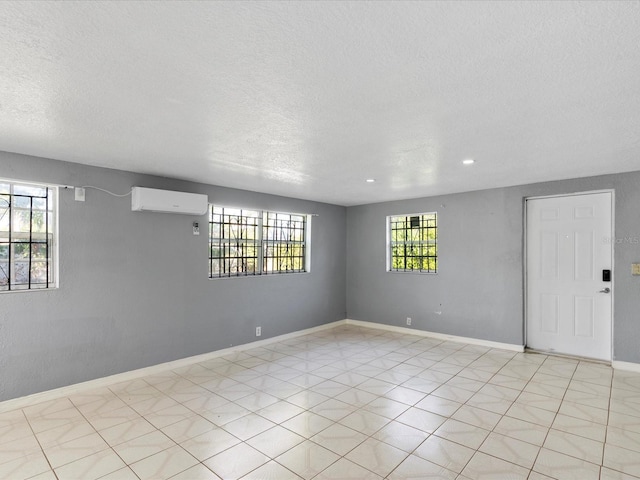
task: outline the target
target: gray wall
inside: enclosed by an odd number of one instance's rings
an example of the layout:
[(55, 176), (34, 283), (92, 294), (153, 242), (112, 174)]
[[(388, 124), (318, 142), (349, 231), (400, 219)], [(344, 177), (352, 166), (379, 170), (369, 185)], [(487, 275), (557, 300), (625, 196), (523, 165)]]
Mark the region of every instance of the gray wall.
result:
[[(92, 167), (0, 152), (0, 177), (20, 180), (76, 185), (93, 185), (120, 193), (127, 192), (134, 185), (208, 194), (210, 202), (226, 205), (320, 214), (312, 222), (311, 272), (306, 274), (278, 275), (251, 278), (207, 279), (207, 217), (130, 211), (130, 197), (116, 198), (95, 190), (86, 189), (86, 203), (75, 202), (72, 190), (60, 190), (60, 289), (46, 291), (0, 294), (0, 401), (96, 378), (254, 341), (255, 326), (262, 325), (263, 339), (343, 319), (346, 315), (345, 254), (345, 208), (337, 206)], [(201, 236), (192, 236), (192, 221), (201, 222)]]
[[(287, 211), (319, 213), (313, 220), (311, 274), (209, 280), (207, 276), (207, 217), (130, 212), (130, 197), (116, 198), (88, 189), (86, 203), (74, 202), (72, 191), (60, 191), (60, 289), (48, 291), (0, 294), (0, 401), (7, 399), (254, 341), (255, 326), (263, 326), (263, 339), (349, 317), (391, 325), (404, 325), (407, 315), (413, 318), (413, 328), (514, 344), (523, 343), (523, 201), (525, 197), (615, 188), (615, 237), (621, 241), (615, 247), (614, 280), (614, 359), (640, 364), (640, 277), (631, 277), (629, 264), (640, 261), (640, 172), (571, 180), (353, 207), (343, 207), (0, 152), (0, 177), (72, 185), (94, 185), (124, 194), (134, 185), (205, 193), (213, 203)], [(440, 266), (438, 275), (393, 274), (385, 271), (386, 215), (437, 210), (439, 216)], [(190, 224), (197, 219), (203, 227), (201, 236), (192, 236)]]
[[(605, 189), (615, 189), (615, 237), (619, 240), (614, 249), (614, 360), (640, 363), (640, 277), (632, 277), (630, 264), (640, 260), (640, 172), (628, 173), (554, 182), (352, 207), (347, 210), (347, 317), (391, 325), (406, 326), (406, 317), (412, 317), (412, 328), (442, 333), (521, 345), (524, 341), (523, 251), (524, 217), (524, 198)], [(439, 271), (436, 275), (389, 273), (385, 271), (386, 215), (438, 211), (439, 237)]]

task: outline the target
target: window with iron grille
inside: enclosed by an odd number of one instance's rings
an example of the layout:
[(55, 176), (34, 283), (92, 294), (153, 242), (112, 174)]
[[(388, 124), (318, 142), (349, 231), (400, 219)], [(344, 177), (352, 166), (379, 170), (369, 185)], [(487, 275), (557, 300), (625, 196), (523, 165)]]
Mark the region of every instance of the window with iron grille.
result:
[(55, 263), (56, 259), (55, 241), (57, 208), (56, 199), (57, 188), (49, 186), (14, 182), (0, 179), (0, 292), (44, 289), (56, 287)]
[(306, 215), (270, 212), (263, 212), (263, 273), (296, 273), (305, 271), (306, 245), (305, 239), (307, 220)]
[(307, 271), (307, 232), (308, 226), (307, 215), (242, 209), (210, 205), (209, 237), (209, 278), (240, 276), (249, 276), (279, 273), (299, 273)]
[(438, 264), (437, 243), (437, 214), (434, 212), (417, 214), (388, 216), (388, 271), (401, 272), (436, 273)]

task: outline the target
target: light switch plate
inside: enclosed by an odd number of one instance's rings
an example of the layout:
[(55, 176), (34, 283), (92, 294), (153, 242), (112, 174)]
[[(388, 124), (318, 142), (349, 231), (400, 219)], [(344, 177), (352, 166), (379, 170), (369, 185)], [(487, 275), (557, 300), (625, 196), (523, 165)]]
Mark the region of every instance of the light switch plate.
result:
[(636, 276), (640, 276), (640, 263), (634, 263), (630, 266), (632, 266), (632, 275)]

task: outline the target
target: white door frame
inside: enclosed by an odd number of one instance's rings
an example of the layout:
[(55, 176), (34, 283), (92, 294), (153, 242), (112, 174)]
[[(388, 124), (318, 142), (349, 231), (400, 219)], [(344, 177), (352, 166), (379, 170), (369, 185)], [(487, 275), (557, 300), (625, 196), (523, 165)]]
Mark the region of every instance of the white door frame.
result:
[(526, 348), (528, 341), (527, 337), (528, 327), (528, 321), (527, 317), (528, 307), (528, 271), (527, 267), (528, 253), (527, 238), (528, 240), (527, 221), (527, 211), (528, 213), (527, 201), (530, 200), (576, 196), (604, 193), (611, 193), (611, 203), (612, 207), (611, 216), (611, 262), (612, 268), (611, 287), (611, 341), (610, 350), (612, 363), (614, 360), (614, 336), (615, 314), (615, 304), (614, 300), (615, 292), (615, 279), (616, 271), (614, 262), (615, 258), (615, 189), (604, 189), (602, 190), (594, 190), (564, 194), (560, 194), (524, 197), (524, 226), (523, 230), (524, 234), (523, 241), (524, 246), (523, 265), (523, 286), (524, 290), (523, 319), (523, 331), (524, 345)]

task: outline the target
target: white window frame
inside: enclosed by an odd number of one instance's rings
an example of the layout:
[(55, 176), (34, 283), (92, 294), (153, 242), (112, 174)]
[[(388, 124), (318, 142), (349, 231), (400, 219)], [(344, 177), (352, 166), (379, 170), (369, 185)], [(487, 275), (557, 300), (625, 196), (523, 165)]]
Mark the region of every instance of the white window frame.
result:
[[(435, 210), (431, 212), (408, 213), (390, 215), (386, 217), (386, 271), (392, 273), (408, 273), (432, 275), (437, 274), (439, 269), (438, 240), (438, 214)], [(392, 241), (392, 222), (394, 218), (403, 217), (420, 217), (422, 222), (422, 217), (429, 215), (435, 216), (435, 226), (430, 228), (435, 228), (436, 236), (436, 240), (416, 241), (418, 242), (396, 241)], [(434, 246), (436, 250), (435, 259), (435, 269), (393, 269), (393, 249), (395, 245), (416, 244), (420, 246)], [(419, 227), (423, 229), (428, 227)]]
[[(0, 183), (10, 185), (9, 193), (3, 193), (0, 189), (0, 199), (10, 195), (12, 201), (14, 196), (24, 196), (15, 193), (17, 187), (44, 188), (51, 193), (50, 204), (50, 212), (46, 216), (51, 215), (51, 229), (45, 228), (45, 235), (49, 238), (47, 250), (46, 267), (49, 274), (47, 282), (30, 284), (31, 278), (29, 273), (29, 283), (15, 283), (15, 274), (11, 266), (13, 262), (11, 258), (13, 251), (12, 244), (21, 243), (29, 243), (31, 249), (33, 244), (41, 243), (33, 241), (33, 232), (31, 231), (27, 242), (16, 242), (11, 240), (14, 234), (21, 233), (23, 237), (27, 232), (18, 232), (11, 229), (0, 233), (0, 246), (9, 243), (6, 265), (9, 269), (7, 282), (0, 290), (0, 294), (21, 293), (27, 292), (48, 291), (59, 288), (59, 186), (45, 183), (5, 178), (0, 178)], [(15, 207), (11, 205), (6, 209), (4, 205), (0, 205), (0, 218), (3, 214), (11, 216), (14, 208), (26, 211), (25, 207)], [(30, 251), (29, 262), (33, 260), (33, 255)], [(0, 265), (6, 263), (0, 257)], [(34, 208), (27, 209), (32, 213)], [(5, 204), (1, 199), (0, 203)]]
[[(310, 273), (310, 243), (311, 221), (312, 215), (290, 212), (283, 212), (214, 204), (209, 204), (209, 237), (208, 241), (209, 251), (209, 279), (247, 277)], [(245, 217), (244, 212), (247, 212), (246, 218), (256, 218), (255, 224), (250, 224), (258, 231), (255, 239), (238, 239), (234, 240), (221, 237), (213, 237), (213, 219), (214, 209), (230, 210), (240, 212), (238, 216)], [(235, 257), (239, 259), (255, 259), (255, 268), (248, 271), (225, 272), (217, 274), (213, 272), (213, 262), (217, 259), (221, 260), (228, 257), (212, 257), (212, 251), (215, 243), (227, 245), (231, 248), (235, 242), (236, 249), (247, 244), (257, 250), (256, 256), (246, 257)], [(304, 222), (304, 239), (300, 241), (293, 241), (279, 242), (265, 238), (265, 232), (268, 227), (263, 224), (268, 215), (302, 217)], [(267, 249), (279, 243), (284, 243), (302, 246), (304, 250), (303, 258), (303, 267), (299, 270), (271, 270), (265, 271), (265, 261)]]

